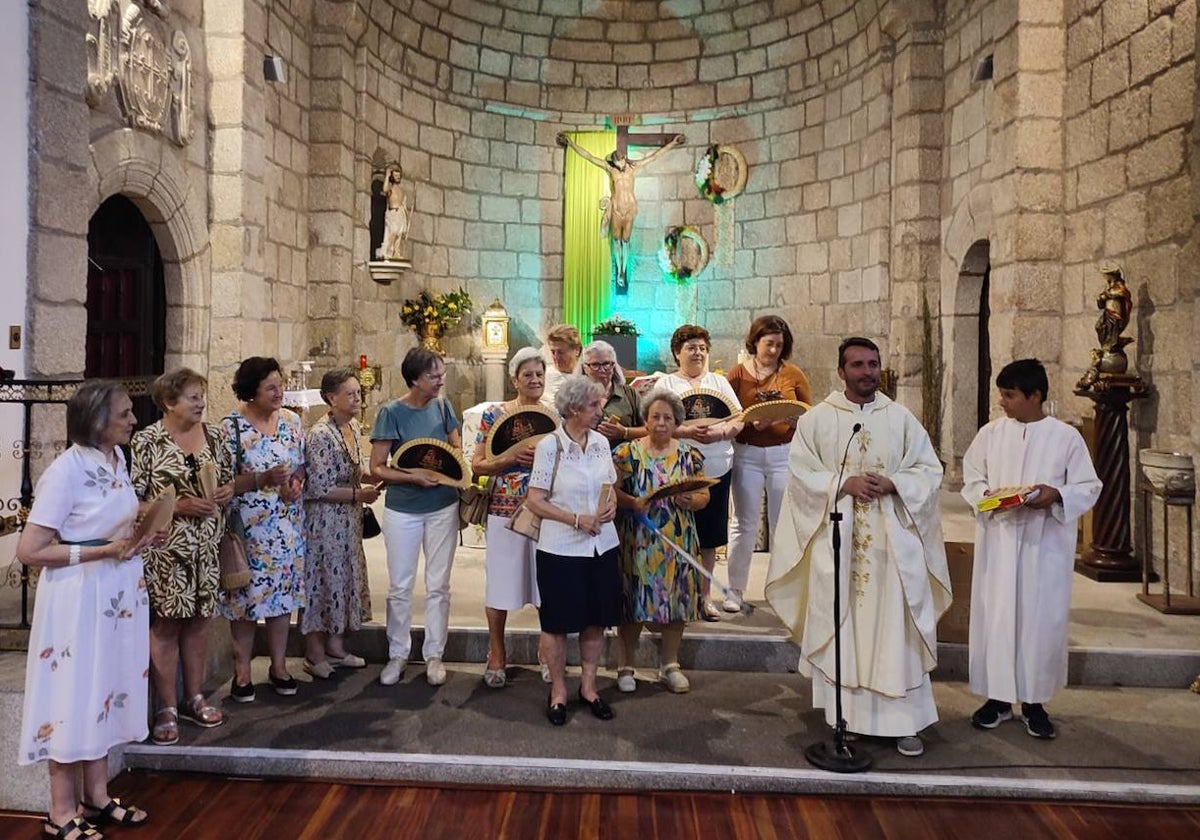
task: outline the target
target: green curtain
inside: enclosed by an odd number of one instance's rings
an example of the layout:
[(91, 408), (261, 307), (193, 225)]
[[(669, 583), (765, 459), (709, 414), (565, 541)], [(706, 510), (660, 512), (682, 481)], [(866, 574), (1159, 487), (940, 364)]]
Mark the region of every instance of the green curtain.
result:
[[(564, 321), (577, 327), (585, 343), (589, 341), (592, 326), (611, 315), (612, 295), (611, 239), (600, 234), (601, 215), (600, 200), (609, 194), (609, 180), (607, 173), (568, 148), (564, 168), (564, 219), (563, 236), (564, 284), (563, 293)], [(582, 148), (602, 159), (616, 148), (616, 131), (570, 132), (570, 138)]]

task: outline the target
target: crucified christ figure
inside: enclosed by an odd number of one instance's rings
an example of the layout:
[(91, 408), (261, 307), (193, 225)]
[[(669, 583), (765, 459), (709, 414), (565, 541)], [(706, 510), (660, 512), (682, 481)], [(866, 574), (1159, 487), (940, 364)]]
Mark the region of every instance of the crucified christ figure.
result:
[(685, 142), (685, 136), (679, 133), (667, 143), (636, 161), (630, 160), (618, 152), (614, 152), (604, 159), (599, 158), (578, 145), (564, 132), (557, 135), (558, 144), (572, 149), (587, 161), (601, 168), (609, 175), (611, 197), (602, 206), (604, 213), (602, 224), (602, 234), (607, 230), (613, 242), (617, 284), (622, 287), (626, 282), (626, 275), (628, 246), (638, 208), (634, 188), (637, 172), (663, 153)]

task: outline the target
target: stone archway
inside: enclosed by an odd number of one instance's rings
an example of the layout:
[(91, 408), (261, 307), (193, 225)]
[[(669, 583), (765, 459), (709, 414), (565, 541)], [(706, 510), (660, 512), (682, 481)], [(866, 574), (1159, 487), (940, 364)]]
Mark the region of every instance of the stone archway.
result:
[(161, 140), (131, 129), (122, 129), (106, 134), (91, 145), (90, 179), (95, 188), (89, 197), (89, 217), (108, 198), (119, 193), (134, 202), (149, 224), (162, 257), (167, 304), (165, 369), (186, 365), (202, 372), (208, 370), (209, 325), (211, 286), (209, 238), (203, 215), (197, 212), (190, 180), (171, 149), (165, 148)]
[(963, 199), (944, 229), (942, 261), (942, 333), (944, 340), (943, 416), (941, 450), (950, 482), (960, 482), (962, 457), (973, 438), (990, 403), (990, 354), (986, 318), (989, 309), (986, 299), (990, 266), (990, 242), (993, 226), (990, 190), (987, 185), (979, 185)]

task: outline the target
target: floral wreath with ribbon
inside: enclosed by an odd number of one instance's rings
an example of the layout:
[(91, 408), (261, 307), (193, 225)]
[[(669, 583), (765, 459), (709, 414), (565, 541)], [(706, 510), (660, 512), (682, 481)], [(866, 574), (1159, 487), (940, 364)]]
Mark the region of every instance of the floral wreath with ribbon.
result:
[[(700, 274), (707, 265), (709, 257), (708, 244), (700, 231), (692, 226), (677, 226), (669, 229), (663, 241), (663, 246), (659, 252), (659, 263), (664, 275), (677, 284), (684, 284)], [(682, 246), (686, 243), (691, 243), (696, 249), (698, 256), (694, 265), (682, 263)]]
[[(748, 175), (748, 168), (743, 154), (735, 146), (714, 144), (709, 146), (697, 163), (694, 179), (700, 194), (705, 198), (715, 204), (721, 204), (734, 198), (744, 190)], [(723, 156), (731, 160), (735, 168), (732, 184), (719, 178), (718, 164)]]

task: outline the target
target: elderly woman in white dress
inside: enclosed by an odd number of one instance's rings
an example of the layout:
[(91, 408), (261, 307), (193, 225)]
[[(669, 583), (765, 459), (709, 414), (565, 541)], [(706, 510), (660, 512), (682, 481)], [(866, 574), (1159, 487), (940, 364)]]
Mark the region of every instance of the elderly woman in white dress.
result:
[(150, 535), (135, 543), (131, 531), (140, 507), (119, 445), (128, 444), (136, 422), (129, 396), (116, 382), (88, 382), (67, 403), (67, 431), (71, 446), (48, 467), (37, 484), (34, 502), (17, 548), (17, 557), (24, 565), (41, 568), (30, 638), (18, 764), (49, 761), (50, 806), (43, 833), (65, 840), (96, 838), (94, 824), (140, 825), (148, 819), (145, 811), (108, 797), (108, 751), (115, 745), (147, 738), (147, 718), (150, 610), (140, 551), (153, 540), (161, 542), (165, 534)]
[(526, 347), (518, 351), (509, 363), (510, 378), (516, 391), (516, 399), (495, 405), (484, 412), (476, 438), (476, 445), (471, 465), (474, 475), (491, 476), (486, 527), (485, 578), (485, 608), (489, 632), (489, 650), (483, 681), (489, 688), (502, 688), (507, 684), (505, 634), (508, 611), (521, 609), (527, 604), (540, 606), (536, 575), (536, 542), (507, 528), (511, 517), (525, 498), (534, 456), (535, 440), (518, 443), (499, 455), (488, 457), (485, 444), (490, 430), (510, 412), (539, 405), (544, 386), (546, 365), (538, 350)]

